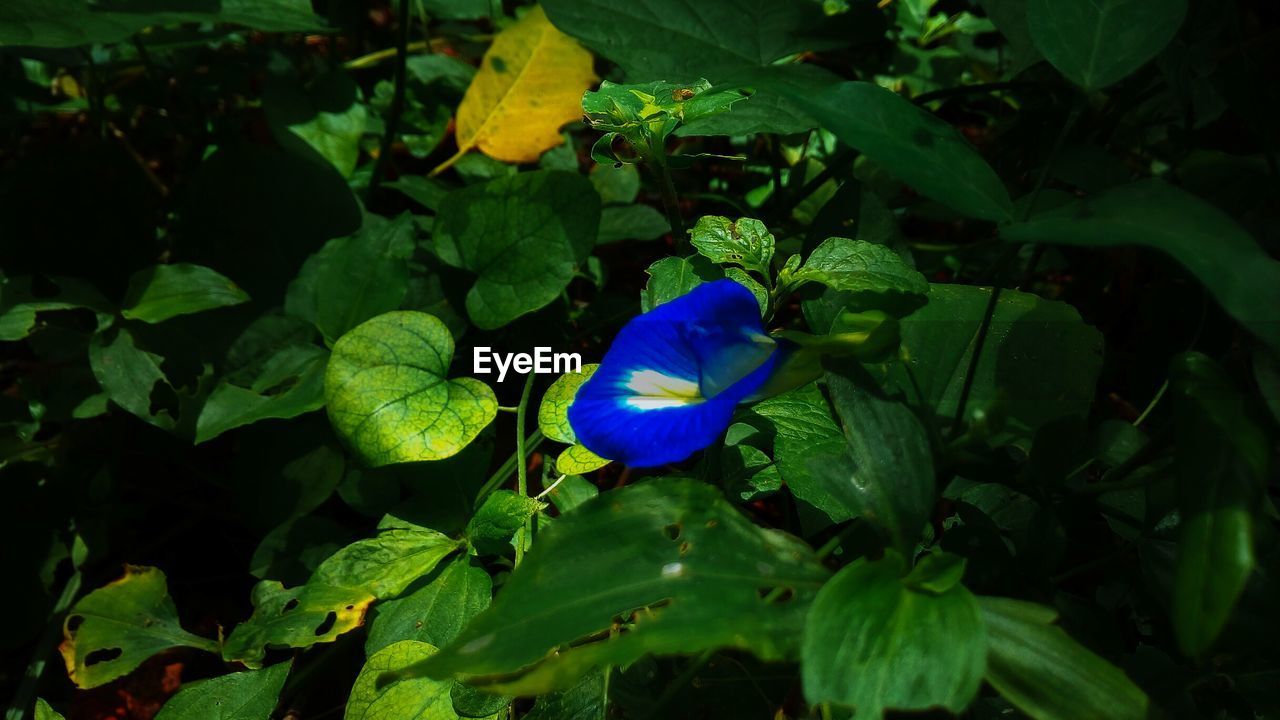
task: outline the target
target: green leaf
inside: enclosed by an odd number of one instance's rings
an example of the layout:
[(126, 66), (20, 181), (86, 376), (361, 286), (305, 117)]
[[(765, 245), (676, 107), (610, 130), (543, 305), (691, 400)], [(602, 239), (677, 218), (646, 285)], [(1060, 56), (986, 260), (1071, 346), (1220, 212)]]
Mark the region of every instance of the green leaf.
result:
[(405, 524), (401, 526), (382, 529), (375, 537), (358, 541), (341, 549), (322, 563), (308, 582), (337, 587), (358, 588), (379, 599), (390, 599), (399, 595), (415, 580), (429, 572), (443, 559), (461, 547), (462, 543), (434, 530), (427, 528)]
[(320, 643), (333, 642), (339, 636), (361, 625), (369, 606), (376, 598), (366, 591), (347, 587), (336, 587), (310, 582), (297, 588), (287, 589), (278, 581), (264, 580), (255, 585), (252, 593), (253, 615), (246, 621), (236, 626), (222, 646), (222, 658), (229, 662), (239, 662), (251, 668), (261, 668), (268, 648), (305, 648)]
[(344, 72), (327, 72), (313, 80), (304, 88), (274, 76), (266, 83), (262, 102), (267, 121), (277, 141), (281, 146), (305, 157), (319, 157), (330, 163), (345, 177), (349, 178), (354, 172), (360, 152), (359, 143), (366, 130), (368, 111), (359, 98), (359, 90), (353, 79)]
[[(828, 574), (804, 544), (781, 532), (759, 528), (725, 501), (716, 488), (684, 479), (655, 479), (596, 497), (564, 515), (543, 532), (487, 611), (478, 616), (452, 645), (414, 671), (437, 677), (456, 675), (510, 694), (539, 693), (566, 686), (598, 665), (625, 665), (645, 654), (693, 653), (704, 649), (732, 647), (748, 650), (767, 659), (795, 657), (797, 639), (809, 602)], [(787, 600), (768, 604), (762, 597), (775, 587), (792, 590)], [(628, 632), (609, 632), (620, 623)]]
[(828, 372), (826, 378), (832, 402), (843, 426), (847, 450), (838, 456), (815, 457), (811, 462), (812, 471), (827, 493), (839, 502), (844, 512), (831, 518), (837, 522), (851, 516), (862, 516), (886, 533), (895, 548), (907, 556), (914, 547), (933, 508), (935, 493), (932, 451), (926, 430), (910, 408), (900, 401), (885, 398), (872, 388), (874, 381), (857, 366), (840, 373)]
[(165, 575), (155, 567), (126, 566), (121, 578), (82, 597), (70, 610), (63, 626), (64, 640), (60, 648), (70, 678), (77, 687), (84, 689), (96, 687), (129, 673), (154, 654), (175, 647), (192, 647), (217, 654), (219, 646), (214, 641), (190, 634), (181, 628), (175, 606), (168, 594)]
[(607, 207), (602, 210), (600, 224), (596, 241), (597, 245), (627, 240), (649, 241), (660, 238), (671, 230), (668, 220), (661, 212), (647, 205), (635, 204), (616, 207)]
[(323, 379), (329, 353), (313, 345), (293, 345), (285, 348), (262, 364), (260, 372), (245, 387), (223, 378), (206, 399), (196, 423), (195, 443), (205, 442), (231, 429), (266, 419), (291, 418), (324, 407)]
[(783, 481), (795, 496), (824, 512), (837, 521), (853, 517), (842, 496), (835, 493), (828, 478), (821, 473), (821, 464), (812, 462), (814, 458), (842, 456), (846, 451), (846, 440), (832, 417), (830, 408), (817, 383), (810, 384), (764, 400), (752, 406), (745, 420), (766, 432), (772, 441), (774, 462)]
[(879, 718), (885, 709), (918, 710), (939, 706), (959, 714), (975, 696), (981, 683), (986, 653), (985, 628), (977, 599), (962, 585), (955, 583), (940, 592), (921, 591), (902, 579), (906, 564), (898, 553), (889, 550), (882, 559), (873, 563), (862, 557), (844, 568), (819, 591), (804, 630), (801, 672), (805, 696), (810, 703), (832, 702), (855, 708), (858, 716)]
[(447, 458), (459, 452), (497, 416), (497, 401), (491, 388), (474, 378), (446, 379), (454, 348), (453, 340), (444, 324), (432, 315), (403, 311), (383, 314), (351, 330), (335, 343), (324, 381), (328, 413), (335, 429), (369, 465), (378, 466), (393, 463)]
[(1244, 397), (1220, 367), (1209, 358), (1196, 352), (1176, 356), (1169, 375), (1175, 406), (1176, 449), (1173, 465), (1178, 478), (1180, 519), (1171, 614), (1178, 643), (1185, 654), (1198, 657), (1208, 650), (1227, 622), (1256, 564), (1253, 536), (1254, 510), (1262, 501), (1273, 445), (1252, 416)]
[(557, 472), (567, 475), (579, 475), (596, 470), (609, 464), (611, 460), (598, 456), (583, 446), (575, 444), (565, 450), (556, 458), (555, 467)]
[(1147, 717), (1148, 700), (1145, 694), (1117, 668), (1076, 642), (1060, 628), (1051, 624), (1057, 615), (1053, 609), (1012, 599), (984, 597), (979, 599), (987, 640), (986, 680), (1009, 702), (1036, 720), (1072, 720), (1083, 717), (1105, 720), (1141, 720)]
[(387, 221), (376, 215), (366, 215), (361, 230), (350, 236), (329, 241), (322, 249), (307, 260), (295, 281), (289, 285), (285, 307), (287, 313), (311, 321), (330, 344), (359, 324), (380, 314), (398, 309), (405, 296), (409, 281), (408, 261), (414, 250), (413, 217), (408, 213), (403, 213), (393, 220)]
[(208, 268), (197, 265), (181, 263), (170, 265), (158, 265), (134, 274), (131, 278), (121, 314), (125, 318), (154, 324), (177, 316), (240, 304), (249, 301), (249, 296), (229, 279)]
[(175, 430), (183, 415), (181, 406), (176, 417), (169, 406), (155, 406), (152, 401), (154, 392), (175, 392), (161, 369), (162, 357), (137, 346), (132, 332), (123, 327), (93, 336), (89, 344), (89, 360), (92, 371), (99, 384), (110, 400), (142, 420), (165, 430)]
[(310, 3), (305, 0), (222, 0), (217, 4), (194, 3), (189, 0), (162, 0), (158, 2), (144, 2), (140, 0), (112, 0), (95, 3), (84, 0), (9, 0), (0, 10), (0, 45), (26, 45), (56, 48), (123, 41), (143, 27), (194, 22), (233, 23), (267, 31), (303, 31), (324, 28), (324, 22), (312, 13)]
[(856, 149), (923, 194), (965, 215), (985, 220), (1006, 221), (1013, 219), (1012, 204), (1005, 188), (993, 169), (955, 129), (937, 117), (890, 91), (868, 82), (846, 82), (835, 84), (796, 72), (771, 71), (756, 78), (758, 84), (781, 93), (847, 144)]
[(36, 327), (38, 313), (86, 308), (95, 314), (99, 331), (107, 329), (113, 321), (113, 308), (101, 294), (89, 284), (79, 279), (58, 277), (50, 280), (52, 287), (42, 288), (38, 295), (33, 292), (33, 282), (31, 277), (0, 278), (0, 341), (14, 341), (23, 339), (32, 333)]
[(859, 310), (885, 303), (906, 313), (927, 302), (929, 284), (923, 275), (905, 263), (899, 255), (887, 246), (832, 236), (815, 248), (803, 265), (792, 277), (797, 284), (809, 281), (820, 283), (834, 290), (850, 293), (843, 298), (850, 309)]
[(761, 221), (749, 218), (743, 218), (735, 221), (719, 216), (702, 216), (690, 232), (691, 243), (699, 253), (718, 264), (733, 264), (758, 273), (764, 277), (771, 277), (770, 268), (774, 253), (775, 238)]
[(34, 720), (65, 720), (64, 716), (55, 711), (46, 701), (41, 698), (37, 698), (35, 703), (34, 716)]
[(547, 492), (547, 498), (552, 502), (562, 515), (572, 510), (588, 500), (597, 496), (599, 491), (592, 483), (579, 476), (566, 476)]
[(487, 572), (472, 565), (469, 557), (461, 556), (441, 566), (398, 598), (376, 604), (372, 611), (365, 648), (366, 655), (371, 655), (396, 642), (403, 640), (416, 640), (439, 646), (447, 645), (455, 639), (470, 620), (489, 605), (492, 595), (492, 582)]
[(163, 705), (155, 720), (269, 720), (279, 700), (280, 693), (291, 669), (291, 661), (281, 662), (261, 670), (227, 674), (184, 687)]
[(1100, 90), (1126, 77), (1153, 58), (1174, 38), (1187, 13), (1187, 0), (1028, 0), (1026, 15), (1030, 37), (1045, 58), (1069, 79), (1088, 90)]
[(685, 294), (702, 283), (723, 277), (723, 271), (701, 255), (690, 258), (670, 257), (664, 258), (650, 265), (645, 272), (649, 275), (649, 279), (641, 295), (641, 310), (646, 312), (662, 304)]
[(578, 390), (598, 368), (600, 364), (587, 364), (581, 367), (581, 371), (565, 373), (554, 381), (544, 394), (538, 410), (538, 427), (548, 439), (570, 444), (576, 443), (576, 436), (568, 420), (567, 413)]
[(1035, 216), (1030, 222), (1011, 226), (1001, 231), (1002, 238), (1011, 242), (1029, 242), (1094, 247), (1133, 245), (1148, 247), (1167, 253), (1193, 273), (1229, 314), (1274, 349), (1280, 348), (1280, 323), (1276, 322), (1276, 308), (1280, 306), (1280, 261), (1272, 259), (1244, 229), (1220, 210), (1190, 194), (1154, 178), (1126, 185)]
[(980, 5), (1005, 39), (1008, 46), (1009, 61), (1008, 76), (1015, 76), (1023, 70), (1043, 59), (1031, 38), (1027, 17), (1027, 3), (1023, 0), (979, 0)]
[(478, 327), (493, 330), (554, 301), (584, 263), (597, 238), (600, 215), (599, 198), (589, 181), (580, 175), (559, 171), (534, 171), (498, 179), (453, 191), (442, 205), (434, 228), (435, 251), (445, 263), (473, 272), (478, 276), (466, 299), (467, 314)]
[(639, 173), (635, 165), (628, 164), (620, 166), (596, 164), (590, 171), (589, 178), (599, 194), (604, 205), (628, 205), (636, 201), (641, 185)]
[[(1096, 329), (1083, 323), (1077, 311), (1069, 305), (1006, 289), (1000, 295), (976, 371), (967, 408), (1006, 414), (1005, 430), (1013, 440), (1029, 442), (1035, 431), (1046, 423), (1067, 416), (1088, 417), (1102, 360), (1102, 337)], [(905, 397), (932, 409), (943, 420), (954, 419), (961, 391), (991, 290), (981, 287), (932, 284), (928, 304), (900, 321), (901, 350), (906, 367), (896, 362), (882, 367), (888, 385)]]
[(591, 672), (583, 676), (569, 688), (559, 692), (540, 695), (529, 713), (524, 716), (524, 720), (607, 720), (609, 705), (608, 680), (608, 670)]
[(357, 678), (347, 702), (344, 720), (455, 720), (458, 716), (454, 711), (450, 693), (453, 683), (418, 677), (383, 686), (379, 679), (389, 673), (400, 671), (435, 655), (437, 649), (428, 643), (407, 640), (392, 644), (370, 656)]
[(500, 489), (491, 493), (469, 521), (465, 531), (466, 538), (478, 552), (489, 554), (499, 554), (510, 548), (510, 541), (513, 536), (543, 506), (537, 500), (517, 494), (509, 490)]
[(633, 85), (622, 85), (604, 79), (596, 91), (587, 91), (581, 99), (585, 121), (592, 127), (607, 133), (618, 133), (628, 141), (639, 155), (647, 154), (650, 147), (660, 147), (666, 137), (683, 123), (715, 116), (728, 111), (732, 105), (744, 99), (744, 95), (736, 90), (715, 90), (705, 78), (685, 83), (656, 81)]

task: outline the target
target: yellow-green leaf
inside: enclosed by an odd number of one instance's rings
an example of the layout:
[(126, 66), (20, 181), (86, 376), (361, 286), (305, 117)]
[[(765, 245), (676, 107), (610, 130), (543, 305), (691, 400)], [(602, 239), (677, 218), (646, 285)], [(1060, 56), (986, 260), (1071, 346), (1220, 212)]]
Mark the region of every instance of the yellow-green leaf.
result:
[(434, 170), (432, 175), (442, 172), (471, 150), (476, 149), (493, 158), (510, 163), (534, 162), (545, 151), (562, 143), (561, 126), (580, 117), (580, 96), (596, 81), (591, 54), (574, 40), (551, 25), (540, 6), (535, 6), (516, 23), (499, 34), (486, 54), (459, 107), (456, 124), (458, 153)]
[(567, 475), (578, 475), (596, 470), (608, 464), (610, 460), (600, 457), (583, 446), (575, 444), (568, 448), (559, 455), (556, 461), (556, 469), (559, 473)]
[(428, 643), (411, 640), (405, 640), (388, 646), (372, 655), (361, 671), (351, 691), (343, 720), (455, 720), (458, 716), (454, 710), (451, 695), (452, 682), (422, 678), (404, 680), (387, 685), (381, 685), (379, 679), (383, 674), (402, 670), (435, 654), (438, 650)]
[(560, 442), (571, 444), (576, 443), (576, 437), (569, 423), (567, 416), (568, 409), (581, 385), (595, 372), (600, 364), (588, 364), (583, 366), (579, 372), (566, 373), (552, 383), (544, 395), (539, 408), (538, 417), (539, 428), (547, 438)]

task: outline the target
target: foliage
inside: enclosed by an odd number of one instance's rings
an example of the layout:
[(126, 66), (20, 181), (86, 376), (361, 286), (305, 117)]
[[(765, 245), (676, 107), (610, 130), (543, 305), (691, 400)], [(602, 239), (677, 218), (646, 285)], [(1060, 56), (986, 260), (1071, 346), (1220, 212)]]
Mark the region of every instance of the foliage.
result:
[[(1266, 718), (1279, 712), (1277, 433), (1280, 428), (1280, 147), (1276, 8), (1259, 0), (452, 0), (7, 0), (0, 4), (0, 537), (7, 562), (0, 682), (14, 698), (5, 719), (346, 717), (350, 720), (939, 717)], [(714, 439), (681, 463), (624, 468), (621, 448), (665, 450), (703, 436)], [(711, 433), (698, 412), (720, 410)]]

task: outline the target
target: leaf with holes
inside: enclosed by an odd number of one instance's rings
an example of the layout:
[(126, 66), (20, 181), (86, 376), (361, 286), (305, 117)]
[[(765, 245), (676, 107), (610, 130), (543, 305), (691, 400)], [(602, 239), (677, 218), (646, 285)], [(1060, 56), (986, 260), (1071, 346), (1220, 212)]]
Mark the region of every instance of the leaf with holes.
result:
[(363, 624), (365, 613), (375, 597), (365, 590), (328, 586), (310, 582), (297, 588), (287, 589), (278, 581), (263, 580), (252, 591), (253, 616), (235, 627), (223, 645), (222, 656), (227, 662), (239, 662), (251, 668), (261, 668), (268, 648), (306, 648), (318, 643), (333, 642), (339, 636)]
[(377, 466), (393, 463), (447, 458), (461, 451), (497, 414), (497, 400), (489, 386), (473, 378), (446, 379), (454, 348), (453, 338), (441, 320), (424, 313), (401, 311), (380, 315), (352, 329), (335, 343), (325, 376), (325, 394), (329, 416), (335, 429), (368, 465)]
[(285, 661), (260, 670), (227, 674), (185, 686), (162, 707), (154, 720), (189, 720), (193, 718), (215, 718), (219, 720), (269, 720), (279, 700), (280, 694), (291, 668), (292, 661)]
[(153, 567), (126, 566), (124, 575), (119, 579), (86, 595), (71, 608), (63, 626), (64, 639), (60, 648), (70, 679), (80, 688), (93, 688), (125, 675), (156, 653), (175, 647), (191, 647), (217, 654), (218, 643), (192, 634), (182, 630), (173, 601), (169, 597), (164, 573)]
[(580, 676), (601, 665), (625, 665), (646, 654), (690, 653), (713, 648), (739, 648), (769, 659), (794, 658), (808, 604), (829, 574), (804, 543), (782, 532), (760, 528), (731, 506), (715, 487), (685, 479), (655, 479), (592, 498), (560, 518), (543, 532), (487, 611), (480, 614), (453, 644), (404, 675), (459, 676), (474, 684), (512, 694), (530, 694), (566, 687)]
[(46, 282), (52, 287), (42, 288), (36, 293), (31, 277), (4, 278), (0, 275), (0, 341), (15, 341), (25, 338), (36, 329), (38, 314), (68, 310), (85, 309), (95, 314), (98, 331), (105, 330), (113, 322), (113, 309), (106, 299), (88, 283), (72, 278), (42, 278), (41, 282)]
[(751, 218), (743, 218), (735, 221), (719, 216), (705, 216), (699, 219), (690, 233), (691, 243), (699, 253), (716, 263), (738, 265), (748, 270), (754, 271), (765, 277), (771, 277), (770, 269), (775, 247), (775, 239), (762, 222)]

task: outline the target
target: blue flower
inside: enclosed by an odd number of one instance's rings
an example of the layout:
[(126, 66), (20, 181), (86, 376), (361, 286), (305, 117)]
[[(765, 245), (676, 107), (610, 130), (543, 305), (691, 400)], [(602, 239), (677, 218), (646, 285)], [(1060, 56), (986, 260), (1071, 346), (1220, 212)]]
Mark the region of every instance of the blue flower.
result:
[(581, 386), (567, 415), (578, 442), (597, 455), (638, 467), (651, 467), (681, 461), (715, 441), (729, 426), (735, 406), (761, 388), (778, 363), (778, 344), (764, 332), (756, 299), (751, 292), (733, 280), (723, 279), (699, 286), (687, 294), (635, 318), (622, 328), (594, 375)]

